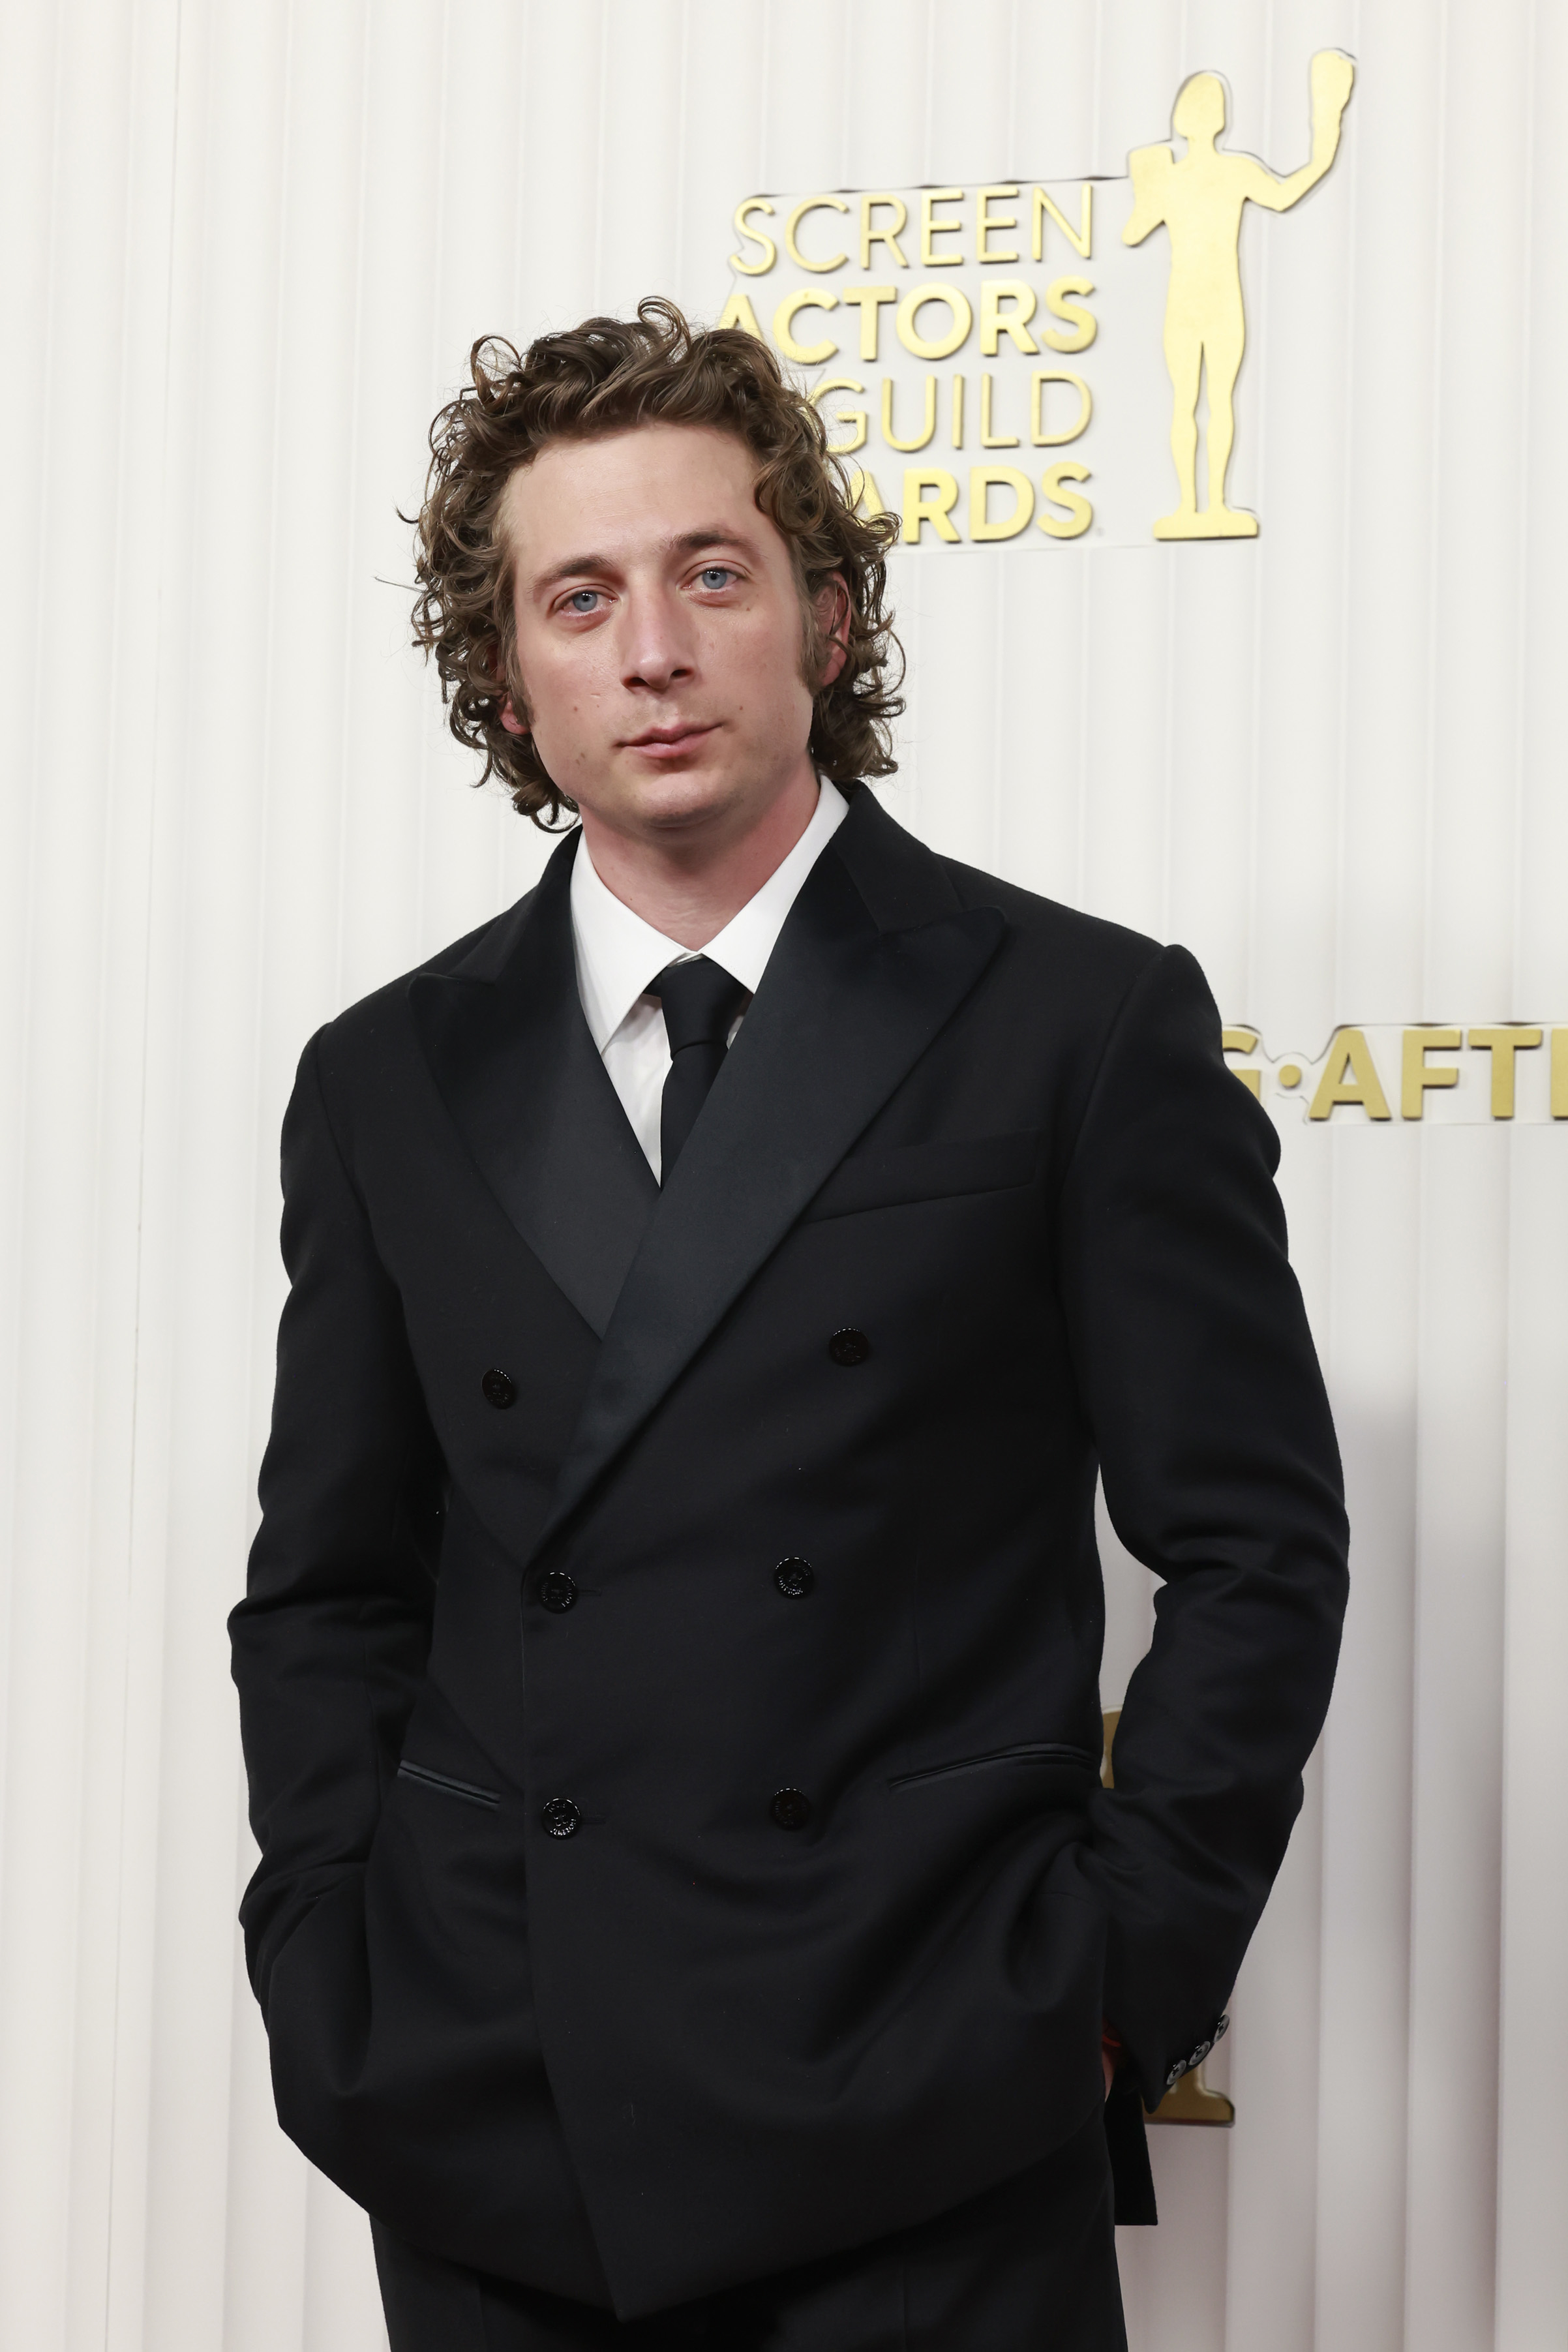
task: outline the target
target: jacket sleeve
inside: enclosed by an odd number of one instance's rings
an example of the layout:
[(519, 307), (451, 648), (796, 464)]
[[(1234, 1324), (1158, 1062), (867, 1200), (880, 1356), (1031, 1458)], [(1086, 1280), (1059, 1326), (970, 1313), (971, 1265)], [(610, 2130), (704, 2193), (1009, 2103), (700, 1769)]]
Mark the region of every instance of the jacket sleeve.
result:
[(319, 1895), (363, 1864), (428, 1652), (441, 1509), (441, 1465), (408, 1346), (400, 1298), (374, 1248), (369, 1222), (337, 1142), (323, 1090), (320, 1035), (306, 1049), (284, 1125), (282, 1252), (291, 1286), (280, 1323), (272, 1427), (259, 1477), (262, 1520), (250, 1554), (247, 1595), (230, 1617), (234, 1679), (238, 1686), (251, 1822), (262, 1856), (240, 1906), (251, 1979), (265, 2011), (271, 1968), (289, 1936)]
[(1094, 1797), (1083, 1866), (1110, 1912), (1105, 2003), (1151, 2108), (1213, 2037), (1301, 1804), (1301, 1773), (1326, 1716), (1347, 1591), (1347, 1532), (1335, 1433), (1299, 1288), (1288, 1263), (1283, 1210), (1272, 1181), (1279, 1147), (1271, 1121), (1224, 1064), (1217, 1012), (1196, 963), (1184, 950), (1166, 949), (1145, 968), (1121, 1011), (1095, 1080), (1063, 1187), (1059, 1273), (1081, 1399), (1097, 1445), (1110, 1517), (1125, 1547), (1161, 1580), (1152, 1645), (1130, 1683), (1114, 1748), (1115, 1787)]

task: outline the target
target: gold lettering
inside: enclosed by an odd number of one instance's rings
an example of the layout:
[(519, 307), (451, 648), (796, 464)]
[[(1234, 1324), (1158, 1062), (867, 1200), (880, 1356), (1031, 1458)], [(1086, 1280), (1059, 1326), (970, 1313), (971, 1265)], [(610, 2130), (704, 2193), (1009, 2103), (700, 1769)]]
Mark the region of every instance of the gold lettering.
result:
[[(1000, 334), (1006, 333), (1019, 351), (1026, 355), (1038, 355), (1038, 346), (1027, 331), (1027, 323), (1037, 310), (1036, 291), (1024, 280), (986, 281), (981, 289), (980, 341), (983, 355), (993, 357), (997, 353)], [(1016, 306), (1013, 315), (1005, 315), (1001, 306), (1009, 301)]]
[[(912, 289), (900, 302), (895, 318), (899, 339), (914, 356), (931, 362), (950, 357), (966, 340), (973, 323), (973, 310), (966, 295), (959, 289), (936, 288), (925, 283)], [(919, 333), (915, 321), (921, 308), (932, 301), (945, 302), (953, 312), (951, 328), (939, 338), (926, 338)]]
[(1460, 1076), (1457, 1066), (1427, 1066), (1425, 1056), (1430, 1050), (1457, 1050), (1462, 1043), (1460, 1031), (1456, 1028), (1422, 1027), (1405, 1030), (1402, 1045), (1401, 1114), (1404, 1119), (1419, 1119), (1424, 1116), (1424, 1090), (1456, 1087)]
[(1042, 510), (1037, 518), (1038, 527), (1051, 537), (1063, 541), (1073, 540), (1088, 531), (1093, 520), (1093, 508), (1088, 499), (1063, 486), (1069, 481), (1084, 482), (1090, 478), (1090, 469), (1076, 462), (1060, 462), (1043, 474), (1041, 485), (1045, 499), (1068, 510), (1064, 518)]
[[(854, 437), (845, 443), (830, 444), (833, 455), (841, 456), (851, 454), (865, 446), (868, 434), (868, 415), (865, 408), (853, 407), (838, 410), (823, 420), (829, 430), (836, 426), (853, 426)], [(812, 394), (813, 402), (820, 408), (822, 401), (828, 394), (846, 390), (863, 394), (865, 387), (862, 382), (846, 375), (839, 375), (826, 380), (817, 385)]]
[[(974, 467), (970, 469), (969, 537), (977, 543), (1014, 539), (1026, 528), (1034, 514), (1035, 499), (1034, 485), (1026, 475), (1013, 467)], [(1012, 489), (1016, 502), (1011, 515), (994, 522), (988, 517), (988, 495), (993, 487)]]
[(775, 264), (777, 249), (773, 240), (762, 232), (749, 228), (748, 222), (752, 215), (773, 215), (775, 206), (762, 197), (752, 197), (743, 201), (736, 209), (732, 223), (740, 236), (763, 247), (766, 257), (759, 261), (748, 261), (738, 254), (730, 256), (730, 266), (742, 274), (752, 276), (766, 274)]
[[(908, 219), (907, 207), (900, 197), (888, 192), (862, 194), (860, 213), (860, 267), (867, 271), (871, 268), (870, 251), (873, 245), (879, 243), (886, 247), (900, 269), (910, 266), (897, 240)], [(896, 216), (889, 229), (877, 229), (872, 225), (873, 212), (878, 208), (889, 209)]]
[(849, 466), (846, 470), (848, 500), (851, 508), (873, 516), (882, 514), (886, 510), (874, 478), (868, 469)]
[[(1062, 446), (1074, 440), (1085, 431), (1092, 416), (1092, 400), (1089, 386), (1082, 378), (1071, 372), (1034, 372), (1032, 382), (1031, 438), (1036, 446)], [(1078, 392), (1079, 405), (1077, 419), (1068, 430), (1050, 433), (1044, 431), (1043, 407), (1045, 386), (1054, 383), (1068, 384)]]
[(961, 266), (963, 257), (961, 253), (949, 256), (936, 254), (933, 249), (933, 238), (943, 234), (963, 235), (962, 218), (951, 223), (937, 221), (933, 209), (938, 204), (962, 200), (963, 191), (960, 188), (924, 189), (921, 193), (921, 255), (923, 267)]
[(765, 342), (765, 339), (748, 294), (742, 289), (736, 289), (729, 298), (717, 323), (719, 329), (739, 329)]
[(923, 523), (930, 521), (942, 540), (957, 543), (960, 534), (949, 518), (959, 495), (958, 483), (951, 472), (938, 467), (904, 470), (902, 538), (906, 543), (919, 543)]
[(882, 437), (889, 446), (900, 452), (913, 452), (927, 446), (934, 436), (936, 415), (936, 378), (929, 374), (924, 380), (925, 394), (924, 424), (922, 432), (913, 439), (900, 438), (893, 430), (893, 402), (895, 386), (892, 378), (884, 378), (881, 390), (881, 425)]
[(1489, 1050), (1491, 1057), (1490, 1114), (1493, 1118), (1512, 1118), (1515, 1114), (1516, 1074), (1515, 1056), (1519, 1051), (1539, 1048), (1544, 1040), (1542, 1029), (1511, 1025), (1504, 1027), (1469, 1029), (1468, 1042), (1472, 1049)]
[(808, 288), (793, 291), (779, 304), (773, 317), (773, 340), (780, 352), (791, 362), (804, 365), (819, 365), (838, 353), (838, 343), (826, 338), (809, 345), (797, 342), (793, 332), (794, 320), (802, 310), (814, 307), (826, 310), (837, 307), (838, 298), (828, 290), (816, 296)]
[(1042, 341), (1054, 351), (1068, 354), (1085, 350), (1094, 341), (1098, 329), (1097, 319), (1079, 302), (1068, 298), (1093, 293), (1093, 282), (1083, 277), (1064, 277), (1053, 281), (1047, 290), (1045, 299), (1047, 309), (1069, 324), (1073, 331), (1070, 334), (1058, 330), (1045, 330)]
[(797, 204), (788, 217), (784, 236), (785, 247), (790, 258), (800, 268), (817, 274), (826, 273), (847, 265), (848, 255), (841, 253), (826, 260), (814, 261), (801, 252), (797, 244), (796, 234), (803, 218), (815, 209), (832, 209), (841, 214), (848, 214), (849, 206), (841, 197), (828, 195), (819, 195), (807, 198)]
[[(981, 421), (981, 446), (988, 448), (1015, 447), (1019, 446), (1019, 436), (1007, 435), (995, 435), (993, 431), (992, 402), (994, 379), (988, 372), (982, 374)], [(1030, 495), (1032, 509), (1033, 491), (1031, 484)]]
[(951, 439), (953, 449), (961, 449), (963, 445), (965, 378), (961, 374), (955, 374), (952, 380), (952, 420)]
[(1568, 1118), (1568, 1028), (1553, 1028), (1552, 1034), (1550, 1083), (1550, 1109), (1552, 1118)]
[(1085, 182), (1080, 186), (1080, 228), (1076, 232), (1047, 191), (1037, 185), (1033, 191), (1032, 255), (1037, 263), (1043, 258), (1045, 220), (1047, 215), (1054, 221), (1068, 241), (1084, 259), (1091, 258), (1092, 227), (1092, 183)]
[(875, 364), (879, 357), (880, 309), (897, 299), (897, 289), (889, 284), (847, 288), (843, 289), (841, 299), (846, 305), (857, 307), (860, 312), (859, 357)]
[(989, 248), (988, 239), (991, 230), (1016, 229), (1018, 225), (1016, 214), (994, 215), (989, 210), (992, 198), (1017, 199), (1019, 184), (997, 184), (977, 189), (977, 205), (976, 259), (981, 263), (1016, 263), (1020, 257), (1016, 249), (992, 252)]
[[(1222, 1052), (1227, 1055), (1233, 1053), (1250, 1054), (1256, 1051), (1259, 1041), (1258, 1033), (1247, 1027), (1232, 1026), (1222, 1029)], [(1260, 1101), (1262, 1071), (1256, 1067), (1233, 1070), (1232, 1074)]]
[(1321, 1080), (1308, 1111), (1310, 1120), (1328, 1120), (1335, 1108), (1342, 1104), (1359, 1104), (1372, 1120), (1387, 1120), (1392, 1116), (1363, 1034), (1358, 1027), (1336, 1030)]

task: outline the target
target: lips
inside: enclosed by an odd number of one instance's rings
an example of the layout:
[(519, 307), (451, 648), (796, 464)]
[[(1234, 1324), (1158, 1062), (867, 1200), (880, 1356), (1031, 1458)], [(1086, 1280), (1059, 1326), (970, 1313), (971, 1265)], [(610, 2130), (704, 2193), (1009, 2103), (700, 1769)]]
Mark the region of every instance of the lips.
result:
[(715, 730), (712, 725), (693, 723), (650, 730), (627, 743), (626, 748), (636, 750), (647, 756), (661, 761), (672, 760), (697, 748)]

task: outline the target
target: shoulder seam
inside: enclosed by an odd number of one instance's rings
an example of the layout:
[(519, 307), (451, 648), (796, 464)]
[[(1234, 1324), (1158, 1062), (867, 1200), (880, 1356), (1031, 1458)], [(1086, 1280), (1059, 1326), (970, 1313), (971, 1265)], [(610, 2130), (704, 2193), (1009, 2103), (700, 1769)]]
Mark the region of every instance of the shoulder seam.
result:
[(1154, 944), (1153, 951), (1131, 979), (1110, 1021), (1079, 1115), (1071, 1147), (1061, 1171), (1061, 1184), (1064, 1188), (1070, 1177), (1077, 1151), (1095, 1105), (1109, 1059), (1136, 998), (1152, 975), (1180, 950), (1170, 944)]
[(368, 1206), (342, 1144), (329, 1097), (321, 1051), (322, 1042), (329, 1028), (334, 1024), (328, 1024), (319, 1029), (307, 1043), (300, 1063), (310, 1062), (326, 1131), (346, 1184), (368, 1228), (370, 1223)]

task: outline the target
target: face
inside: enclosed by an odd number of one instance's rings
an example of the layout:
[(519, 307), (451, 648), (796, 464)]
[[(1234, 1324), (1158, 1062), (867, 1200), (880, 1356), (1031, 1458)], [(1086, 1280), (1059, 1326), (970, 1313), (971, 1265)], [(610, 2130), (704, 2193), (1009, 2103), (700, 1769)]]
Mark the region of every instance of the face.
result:
[[(804, 616), (786, 540), (754, 504), (755, 464), (738, 436), (705, 427), (653, 425), (584, 442), (552, 441), (509, 483), (502, 517), (511, 555), (518, 662), (534, 746), (552, 779), (593, 821), (635, 839), (746, 831), (806, 773), (813, 694), (802, 673)], [(819, 601), (819, 618), (829, 632), (847, 598), (837, 585)], [(845, 654), (832, 646), (826, 677), (837, 677)]]

